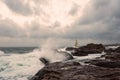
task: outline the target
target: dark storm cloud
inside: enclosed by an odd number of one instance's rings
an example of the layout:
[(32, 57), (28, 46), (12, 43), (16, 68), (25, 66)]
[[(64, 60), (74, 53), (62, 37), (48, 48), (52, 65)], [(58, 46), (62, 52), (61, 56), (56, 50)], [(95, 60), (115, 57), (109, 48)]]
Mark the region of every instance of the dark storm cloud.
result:
[(25, 32), (15, 23), (11, 20), (10, 19), (6, 19), (4, 20), (0, 19), (0, 36), (3, 37), (25, 37)]
[(119, 0), (108, 0), (110, 1), (106, 0), (98, 0), (100, 1), (96, 0), (91, 0), (89, 5), (87, 6), (86, 7), (84, 11), (83, 18), (81, 19), (80, 24), (82, 23), (87, 24), (91, 23), (89, 24), (101, 21), (103, 21), (103, 22), (110, 19), (110, 20), (114, 18), (119, 18), (120, 14), (119, 8), (120, 8), (119, 4), (120, 2)]
[[(102, 32), (98, 34), (97, 38), (102, 39), (108, 40), (117, 41), (117, 42), (120, 41), (120, 36), (119, 38), (120, 34), (120, 30), (119, 32), (120, 28), (120, 19), (112, 18), (106, 21), (108, 22), (104, 23), (107, 24), (107, 31)], [(98, 38), (98, 36), (99, 36), (99, 37)]]
[[(72, 28), (64, 31), (66, 32), (64, 33), (63, 33), (59, 30), (61, 29), (56, 29), (59, 31), (55, 31), (55, 28), (60, 27), (64, 27), (62, 30), (66, 29), (66, 26), (61, 26), (63, 25), (58, 21), (55, 21), (57, 22), (51, 24), (48, 26), (43, 25), (38, 21), (37, 20), (32, 22), (28, 25), (24, 25), (30, 27), (28, 28), (29, 36), (32, 38), (41, 38), (54, 37), (58, 37), (70, 39), (86, 39), (103, 40), (101, 41), (109, 40), (116, 41), (116, 42), (120, 41), (120, 36), (119, 38), (120, 32), (120, 0), (90, 0), (83, 10), (83, 16), (76, 20), (79, 20), (77, 21), (71, 25), (67, 25)], [(52, 13), (49, 13), (45, 15), (44, 8), (41, 9), (40, 4), (47, 4), (47, 0), (45, 0), (45, 2), (40, 1), (42, 0), (35, 0), (36, 7), (32, 8), (34, 9), (32, 12), (32, 10), (29, 4), (23, 4), (22, 0), (3, 0), (4, 2), (9, 8), (10, 9), (15, 12), (24, 15), (28, 15), (33, 13), (33, 12), (37, 15), (39, 14), (43, 14), (45, 17), (50, 14)], [(18, 25), (12, 21), (8, 20), (0, 20), (0, 36), (10, 36), (14, 37), (19, 36), (23, 36), (25, 35), (21, 28), (19, 26), (19, 28), (17, 27)], [(80, 10), (80, 6), (79, 6), (75, 4), (71, 9), (68, 16), (75, 16), (78, 11)], [(50, 20), (48, 18), (44, 20)], [(40, 16), (39, 18), (41, 18)]]
[(32, 10), (30, 4), (28, 3), (24, 4), (23, 1), (24, 0), (3, 0), (4, 2), (8, 7), (10, 9), (14, 12), (15, 12), (19, 14), (26, 15), (24, 16), (32, 14)]
[[(110, 1), (106, 0), (90, 0), (89, 4), (85, 7), (84, 12), (84, 13), (80, 19), (73, 25), (72, 25), (76, 31), (72, 31), (68, 32), (71, 34), (65, 36), (69, 37), (68, 36), (71, 38), (84, 38), (89, 39), (89, 38), (97, 40), (108, 40), (115, 41), (119, 42), (120, 40), (120, 36), (119, 38), (120, 32), (120, 9), (119, 11), (120, 7), (120, 0), (108, 0)], [(91, 28), (91, 29), (85, 29), (81, 31), (80, 27), (81, 28), (84, 28), (84, 26), (90, 26)], [(92, 27), (93, 27), (94, 27), (93, 30)], [(102, 27), (103, 29), (101, 29)], [(103, 27), (104, 25), (104, 28)]]

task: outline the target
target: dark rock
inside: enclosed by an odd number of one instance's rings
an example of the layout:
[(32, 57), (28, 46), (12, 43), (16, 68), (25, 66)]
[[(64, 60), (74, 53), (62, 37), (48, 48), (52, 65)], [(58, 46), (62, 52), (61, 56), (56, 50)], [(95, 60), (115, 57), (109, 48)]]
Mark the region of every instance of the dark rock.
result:
[(75, 56), (85, 56), (89, 54), (99, 53), (103, 53), (101, 52), (105, 51), (105, 47), (101, 44), (96, 44), (90, 43), (92, 44), (89, 44), (85, 46), (80, 47), (74, 50), (76, 51), (73, 53), (71, 53)]
[(35, 75), (31, 80), (120, 80), (120, 68), (108, 68), (96, 66), (88, 65), (84, 65), (84, 66), (79, 64), (78, 62), (69, 62), (65, 63), (59, 62), (55, 62), (57, 63), (53, 63), (46, 66)]
[(101, 58), (105, 58), (105, 55), (107, 54), (104, 54), (99, 57)]
[(115, 52), (120, 53), (120, 47), (119, 47), (115, 49)]
[(85, 46), (81, 47), (80, 48), (79, 50), (84, 53), (100, 53), (104, 51), (105, 49), (105, 47), (101, 44), (94, 44), (92, 43)]
[(105, 55), (105, 59), (108, 59), (114, 61), (120, 61), (120, 53), (112, 52), (113, 53), (108, 53)]
[(106, 51), (105, 59), (111, 60), (114, 61), (120, 61), (120, 47), (119, 47), (115, 49), (113, 49), (111, 48)]
[(109, 48), (109, 49), (105, 51), (108, 53), (114, 53), (112, 52), (120, 53), (120, 47), (119, 47), (115, 49), (111, 48)]
[(78, 50), (75, 51), (71, 53), (73, 56), (87, 56), (88, 54), (89, 53), (84, 53), (80, 51), (76, 51)]
[(115, 52), (115, 50), (111, 48), (108, 49), (104, 52), (109, 53)]
[[(105, 50), (105, 47), (101, 44), (88, 44), (88, 45), (80, 47), (74, 50), (76, 51), (73, 53), (72, 54), (76, 56), (85, 56), (89, 54), (98, 53), (102, 53), (100, 52), (105, 51), (107, 52), (104, 56), (101, 57), (105, 57), (105, 60), (100, 60), (99, 58), (94, 60), (88, 60), (84, 62), (89, 65), (81, 65), (80, 63), (72, 61), (62, 62), (49, 63), (49, 60), (44, 59), (46, 58), (39, 59), (46, 64), (47, 62), (47, 65), (39, 71), (38, 72), (31, 80), (120, 80), (120, 51), (119, 53), (120, 48), (114, 49), (109, 49), (108, 52), (107, 51), (108, 50)], [(65, 57), (67, 58), (64, 60), (68, 60), (73, 58), (72, 55), (64, 53), (65, 56), (69, 56), (67, 57), (69, 58)], [(72, 49), (67, 49), (70, 50)]]
[(77, 48), (71, 47), (67, 47), (66, 50), (69, 51), (73, 51)]
[(113, 68), (120, 68), (120, 61), (114, 61), (102, 60), (92, 60), (89, 62), (93, 65), (100, 66), (100, 67)]
[(40, 61), (46, 65), (47, 65), (51, 62), (50, 61), (42, 57), (41, 59), (40, 57)]

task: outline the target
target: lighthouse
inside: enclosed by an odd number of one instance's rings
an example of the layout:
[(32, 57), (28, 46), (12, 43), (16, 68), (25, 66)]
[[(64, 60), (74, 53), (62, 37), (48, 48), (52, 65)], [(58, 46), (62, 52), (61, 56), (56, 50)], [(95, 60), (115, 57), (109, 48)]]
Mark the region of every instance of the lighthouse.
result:
[(78, 42), (79, 41), (75, 40), (75, 46), (74, 44), (75, 48), (78, 48)]

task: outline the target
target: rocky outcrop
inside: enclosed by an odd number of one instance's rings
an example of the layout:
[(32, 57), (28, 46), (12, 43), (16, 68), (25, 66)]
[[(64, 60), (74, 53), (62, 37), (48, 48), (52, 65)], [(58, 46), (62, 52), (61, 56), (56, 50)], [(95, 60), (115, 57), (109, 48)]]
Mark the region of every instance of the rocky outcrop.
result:
[(39, 60), (45, 65), (47, 65), (51, 62), (50, 61), (46, 59), (43, 57), (42, 56)]
[[(86, 65), (82, 65), (77, 62), (69, 62), (65, 63), (59, 62), (55, 62), (57, 63), (53, 63), (46, 66), (35, 75), (31, 80), (120, 80), (120, 68), (114, 68), (102, 67), (98, 66)], [(105, 65), (107, 63), (106, 61)]]
[(89, 63), (91, 66), (91, 64), (96, 66), (108, 68), (120, 68), (120, 61), (115, 61), (105, 60), (101, 60), (97, 59), (99, 60), (95, 59), (97, 60), (93, 60), (86, 62)]
[(77, 48), (71, 47), (67, 47), (66, 50), (69, 51), (73, 51)]
[(80, 51), (79, 51), (76, 49), (75, 51), (71, 53), (73, 56), (87, 56), (88, 54), (89, 53), (84, 53)]
[(107, 53), (111, 53), (115, 51), (114, 49), (110, 48), (105, 51)]
[(120, 47), (117, 47), (119, 48), (113, 49), (111, 48), (106, 51), (105, 59), (113, 61), (120, 61)]
[(120, 47), (119, 47), (115, 49), (115, 52), (120, 53)]
[[(76, 62), (73, 60), (74, 61), (57, 62), (48, 64), (43, 68), (39, 71), (38, 72), (31, 80), (120, 80), (120, 55), (119, 48), (120, 50), (119, 46), (118, 48), (113, 50), (113, 49), (103, 56), (105, 59), (96, 58), (95, 60), (89, 60), (83, 61), (86, 63), (83, 65), (78, 62)], [(101, 44), (88, 44), (88, 45), (81, 47), (80, 46), (77, 50), (76, 48), (75, 51), (77, 53), (73, 53), (73, 54), (78, 56), (83, 55), (81, 56), (95, 53), (100, 53), (105, 50), (104, 46)], [(41, 59), (39, 60), (41, 60), (45, 63), (48, 63), (48, 61), (43, 58)]]
[(89, 44), (85, 46), (80, 47), (76, 49), (75, 50), (72, 54), (75, 56), (85, 56), (89, 54), (100, 53), (104, 51), (105, 51), (105, 47), (101, 44), (96, 44), (90, 43), (92, 44)]
[(109, 49), (105, 51), (108, 53), (114, 53), (112, 52), (120, 53), (120, 47), (119, 47), (115, 49), (111, 48), (109, 48)]
[(101, 44), (96, 44), (90, 43), (92, 44), (89, 44), (85, 46), (79, 48), (78, 51), (80, 51), (84, 53), (100, 53), (105, 50), (105, 47)]
[(113, 52), (111, 53), (107, 53), (105, 56), (106, 59), (114, 61), (120, 61), (120, 53)]

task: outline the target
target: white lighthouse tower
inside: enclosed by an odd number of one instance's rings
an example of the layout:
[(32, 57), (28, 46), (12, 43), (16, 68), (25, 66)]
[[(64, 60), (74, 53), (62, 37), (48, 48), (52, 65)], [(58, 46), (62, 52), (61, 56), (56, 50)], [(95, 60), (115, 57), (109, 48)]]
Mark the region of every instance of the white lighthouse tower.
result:
[(79, 41), (75, 40), (75, 46), (74, 44), (75, 48), (78, 48), (78, 42)]

